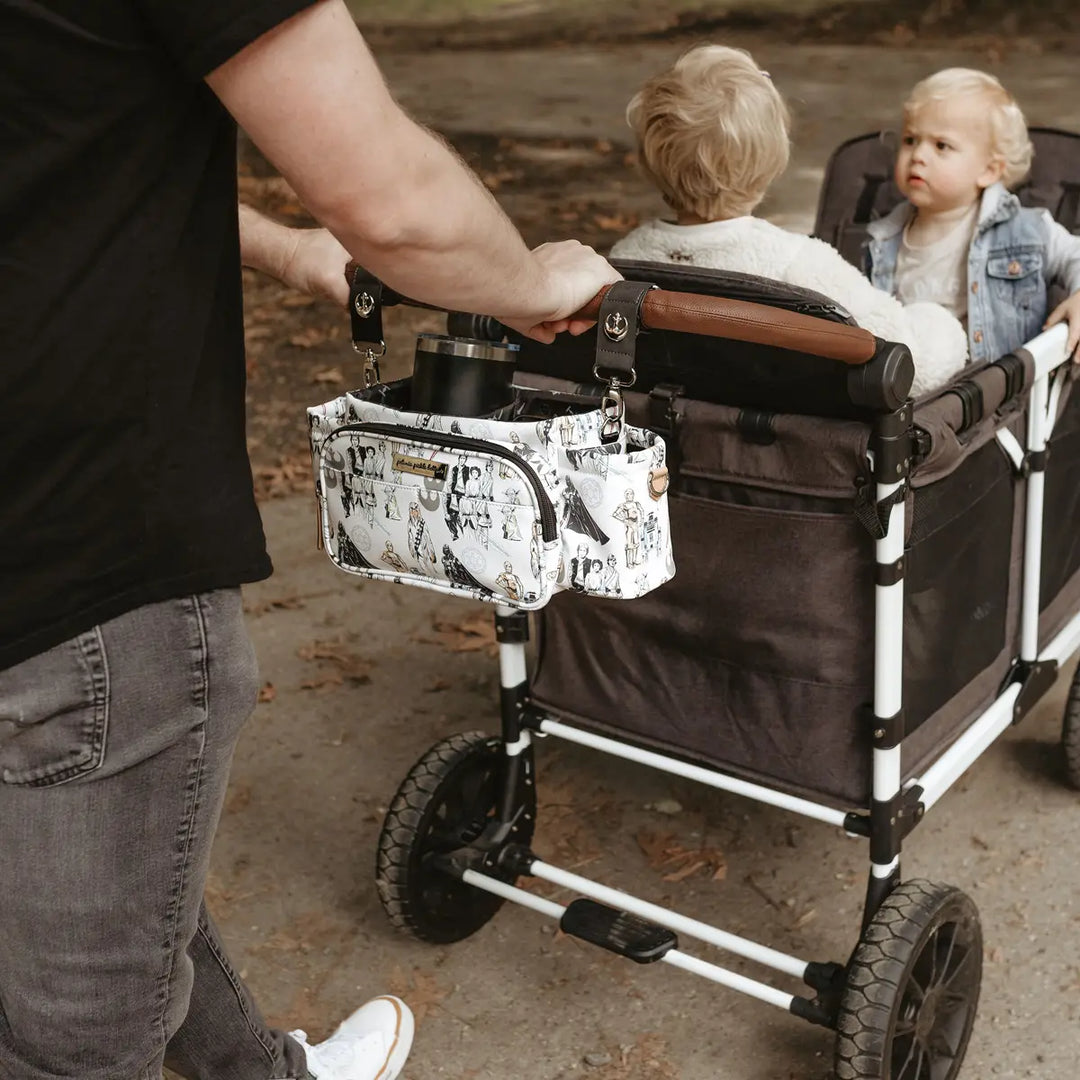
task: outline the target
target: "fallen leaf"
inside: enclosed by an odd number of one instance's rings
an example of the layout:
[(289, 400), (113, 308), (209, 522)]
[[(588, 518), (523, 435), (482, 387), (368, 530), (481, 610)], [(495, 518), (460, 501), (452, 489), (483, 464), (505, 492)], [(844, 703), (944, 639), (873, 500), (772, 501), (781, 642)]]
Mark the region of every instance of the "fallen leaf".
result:
[(433, 624), (433, 629), (439, 636), (439, 643), (448, 651), (457, 653), (483, 651), (494, 658), (498, 653), (493, 616), (486, 612), (479, 612), (456, 623), (437, 619)]
[(244, 809), (250, 802), (252, 793), (251, 786), (246, 784), (240, 784), (235, 786), (231, 787), (225, 803), (225, 809), (227, 813), (232, 813)]
[(636, 214), (617, 213), (612, 215), (598, 214), (594, 217), (594, 223), (598, 228), (608, 231), (626, 232), (640, 224), (640, 216)]
[(329, 673), (317, 678), (304, 680), (299, 685), (300, 689), (320, 691), (343, 685), (344, 680), (340, 674), (333, 673)]
[(271, 682), (266, 682), (260, 689), (257, 696), (257, 703), (268, 703), (274, 701), (277, 695), (277, 690)]
[(326, 330), (314, 326), (305, 328), (289, 336), (288, 343), (298, 347), (307, 348), (323, 343), (327, 338)]
[(321, 669), (325, 670), (329, 664), (335, 669), (318, 680), (311, 680), (301, 684), (301, 688), (315, 688), (330, 684), (340, 686), (345, 679), (360, 684), (370, 682), (370, 673), (374, 665), (372, 662), (346, 649), (339, 640), (325, 641), (318, 640), (297, 648), (297, 654), (301, 659), (318, 663)]

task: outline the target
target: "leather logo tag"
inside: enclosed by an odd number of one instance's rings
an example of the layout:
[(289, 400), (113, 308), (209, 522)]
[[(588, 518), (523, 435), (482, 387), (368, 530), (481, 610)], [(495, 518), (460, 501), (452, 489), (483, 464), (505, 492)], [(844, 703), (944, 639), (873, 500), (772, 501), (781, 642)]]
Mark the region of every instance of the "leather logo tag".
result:
[(447, 473), (447, 465), (436, 461), (394, 453), (392, 463), (393, 470), (419, 475), (437, 480), (445, 480)]

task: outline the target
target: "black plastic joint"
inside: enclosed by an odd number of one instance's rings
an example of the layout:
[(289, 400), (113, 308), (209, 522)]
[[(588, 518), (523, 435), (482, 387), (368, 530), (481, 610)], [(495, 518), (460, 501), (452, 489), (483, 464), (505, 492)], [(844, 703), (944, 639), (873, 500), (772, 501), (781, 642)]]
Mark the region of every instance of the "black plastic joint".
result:
[(900, 855), (903, 841), (924, 816), (925, 806), (921, 800), (923, 789), (916, 785), (898, 794), (892, 799), (884, 802), (875, 800), (871, 802), (870, 819), (871, 832), (870, 839), (870, 853), (871, 861), (881, 866), (890, 863)]
[(792, 1000), (789, 1011), (794, 1015), (808, 1021), (813, 1024), (834, 1030), (836, 1025), (833, 1013), (825, 1006), (817, 1002), (796, 996)]
[(1054, 660), (1029, 662), (1019, 661), (1014, 665), (1012, 682), (1019, 682), (1022, 688), (1014, 704), (1013, 715), (1013, 724), (1019, 723), (1056, 682), (1058, 671), (1058, 662)]
[(881, 586), (891, 586), (904, 579), (904, 559), (902, 558), (892, 562), (875, 564), (875, 584)]
[(869, 838), (871, 835), (871, 831), (870, 819), (868, 815), (853, 812), (849, 812), (845, 815), (844, 826), (844, 831), (849, 834)]
[(875, 749), (890, 749), (899, 745), (903, 740), (905, 733), (905, 713), (903, 707), (890, 717), (873, 716), (873, 745)]
[(874, 456), (874, 478), (879, 483), (887, 484), (903, 480), (909, 475), (915, 446), (912, 422), (912, 407), (909, 403), (892, 413), (882, 415), (876, 418), (870, 446)]
[(520, 738), (528, 686), (527, 682), (523, 682), (516, 687), (500, 687), (500, 716), (502, 723), (502, 731), (504, 739), (509, 743), (515, 742)]
[(495, 614), (495, 625), (496, 641), (500, 644), (518, 644), (527, 642), (529, 638), (529, 620), (526, 612), (519, 611), (509, 615)]
[(819, 991), (830, 992), (843, 987), (846, 980), (846, 970), (844, 966), (833, 962), (809, 962), (803, 976), (803, 981), (812, 988)]
[(1030, 451), (1025, 456), (1023, 466), (1023, 474), (1026, 476), (1036, 472), (1042, 472), (1046, 470), (1050, 452), (1049, 448), (1045, 448), (1040, 451)]
[(531, 868), (537, 857), (526, 847), (520, 845), (512, 844), (505, 846), (499, 856), (499, 867), (517, 876), (531, 876)]

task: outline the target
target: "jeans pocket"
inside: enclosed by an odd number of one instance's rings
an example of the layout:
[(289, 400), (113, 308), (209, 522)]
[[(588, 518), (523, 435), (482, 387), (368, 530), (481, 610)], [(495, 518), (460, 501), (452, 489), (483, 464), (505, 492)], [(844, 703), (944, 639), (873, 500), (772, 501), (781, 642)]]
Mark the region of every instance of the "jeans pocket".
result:
[(108, 719), (108, 669), (100, 633), (96, 628), (0, 673), (0, 780), (6, 784), (39, 787), (51, 786), (71, 781), (98, 768), (104, 759)]

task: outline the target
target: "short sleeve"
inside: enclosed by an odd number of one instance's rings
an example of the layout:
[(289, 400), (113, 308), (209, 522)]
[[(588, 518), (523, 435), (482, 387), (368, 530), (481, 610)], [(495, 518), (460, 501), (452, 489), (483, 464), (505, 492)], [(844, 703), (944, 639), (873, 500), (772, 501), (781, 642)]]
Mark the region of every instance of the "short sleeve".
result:
[(313, 5), (316, 0), (134, 0), (146, 19), (153, 34), (186, 74), (194, 80), (200, 80), (249, 44), (290, 17)]

